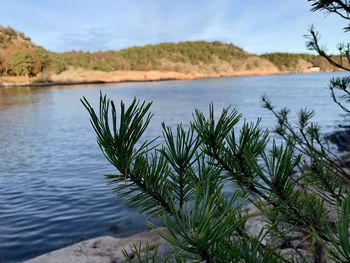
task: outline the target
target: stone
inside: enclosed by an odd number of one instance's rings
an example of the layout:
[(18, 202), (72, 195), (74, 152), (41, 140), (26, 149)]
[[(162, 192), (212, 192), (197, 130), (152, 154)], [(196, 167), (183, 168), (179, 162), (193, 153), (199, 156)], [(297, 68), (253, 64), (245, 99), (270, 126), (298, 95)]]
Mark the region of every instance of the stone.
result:
[(160, 258), (170, 254), (171, 249), (164, 239), (163, 239), (154, 231), (147, 231), (135, 235), (123, 238), (116, 238), (109, 236), (105, 236), (92, 239), (77, 243), (73, 245), (54, 251), (26, 261), (28, 263), (106, 263), (126, 262), (122, 251), (125, 249), (130, 255), (134, 244), (139, 246), (140, 242), (144, 246), (148, 240), (151, 244), (160, 243), (158, 253)]
[(331, 143), (335, 144), (340, 152), (349, 152), (350, 150), (350, 129), (346, 129), (346, 130), (337, 131), (327, 136), (327, 138)]

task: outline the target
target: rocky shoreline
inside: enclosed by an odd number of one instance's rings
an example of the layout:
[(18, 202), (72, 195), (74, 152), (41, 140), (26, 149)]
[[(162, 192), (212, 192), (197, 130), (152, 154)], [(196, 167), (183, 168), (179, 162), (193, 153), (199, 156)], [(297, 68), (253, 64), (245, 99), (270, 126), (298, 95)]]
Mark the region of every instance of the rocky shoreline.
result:
[[(132, 253), (133, 244), (138, 245), (144, 245), (149, 241), (153, 250), (157, 242), (159, 246), (158, 254), (161, 258), (172, 254), (172, 247), (153, 230), (149, 230), (132, 236), (121, 238), (117, 238), (109, 236), (104, 236), (77, 243), (67, 247), (56, 250), (26, 261), (28, 263), (48, 263), (71, 262), (83, 263), (87, 262), (92, 263), (103, 262), (107, 263), (126, 262), (122, 250), (126, 250), (129, 254)], [(286, 240), (278, 240), (274, 239), (267, 233), (262, 242), (266, 245), (271, 245), (280, 248), (281, 255), (285, 258), (291, 260), (292, 258), (302, 260), (301, 257), (305, 257), (309, 263), (313, 260), (312, 239), (307, 235), (309, 234), (297, 231), (286, 234)], [(266, 224), (260, 211), (251, 203), (244, 208), (244, 211), (251, 215), (247, 221), (245, 226), (246, 232), (249, 236), (256, 237), (260, 234), (268, 230), (265, 228)], [(350, 130), (337, 131), (328, 136), (339, 149), (343, 149), (343, 143), (350, 141)], [(337, 209), (332, 205), (326, 206), (330, 212), (327, 217), (327, 221), (334, 223), (337, 221)], [(347, 152), (338, 157), (347, 166), (350, 162), (350, 154)], [(329, 257), (329, 255), (325, 255), (325, 262), (333, 262)]]
[[(56, 250), (26, 261), (26, 263), (60, 263), (64, 262), (87, 263), (85, 262), (94, 263), (102, 262), (105, 263), (122, 263), (127, 262), (123, 254), (123, 250), (127, 251), (129, 255), (132, 254), (133, 245), (144, 245), (150, 241), (152, 251), (155, 247), (155, 243), (159, 243), (158, 256), (161, 259), (172, 254), (172, 247), (153, 230), (149, 230), (138, 234), (123, 238), (116, 238), (109, 236), (104, 236), (77, 243), (67, 247)], [(307, 262), (312, 262), (313, 257), (312, 240), (308, 234), (303, 232), (297, 231), (287, 233), (284, 240), (276, 239), (269, 235), (266, 227), (267, 223), (265, 222), (261, 213), (253, 204), (248, 204), (244, 210), (252, 216), (247, 220), (245, 227), (247, 234), (252, 237), (258, 237), (260, 233), (267, 233), (262, 241), (263, 245), (270, 245), (279, 248), (282, 256), (288, 260), (297, 259), (300, 263), (303, 257), (307, 258)], [(328, 216), (328, 221), (335, 222), (337, 217), (336, 208)], [(324, 262), (332, 262), (326, 254), (327, 260)]]

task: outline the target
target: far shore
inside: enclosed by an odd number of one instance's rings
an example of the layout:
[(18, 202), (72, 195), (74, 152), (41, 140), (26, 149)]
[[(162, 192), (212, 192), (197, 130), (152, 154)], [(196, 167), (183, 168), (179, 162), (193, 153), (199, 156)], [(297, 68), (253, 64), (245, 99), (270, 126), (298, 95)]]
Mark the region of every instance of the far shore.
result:
[(262, 70), (242, 71), (215, 73), (183, 73), (171, 71), (116, 71), (108, 72), (78, 69), (70, 69), (57, 75), (53, 74), (47, 77), (26, 78), (24, 77), (0, 77), (0, 87), (28, 87), (41, 86), (73, 85), (96, 84), (100, 84), (134, 82), (148, 82), (159, 81), (182, 80), (194, 80), (206, 78), (235, 77), (244, 76), (272, 75), (287, 74), (295, 74), (318, 73), (321, 71), (304, 70), (299, 72), (293, 71)]

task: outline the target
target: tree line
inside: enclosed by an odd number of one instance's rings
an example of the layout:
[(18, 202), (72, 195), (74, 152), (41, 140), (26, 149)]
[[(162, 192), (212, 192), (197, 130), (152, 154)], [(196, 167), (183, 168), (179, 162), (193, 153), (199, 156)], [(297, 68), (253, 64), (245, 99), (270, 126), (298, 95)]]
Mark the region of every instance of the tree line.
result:
[[(253, 55), (246, 52), (242, 49), (232, 44), (228, 44), (217, 41), (212, 42), (200, 41), (191, 41), (176, 43), (164, 43), (152, 45), (146, 45), (142, 47), (132, 47), (116, 51), (92, 52), (74, 51), (59, 53), (51, 52), (35, 44), (27, 37), (22, 33), (16, 31), (10, 27), (0, 27), (0, 76), (24, 76), (31, 77), (45, 72), (58, 74), (70, 67), (104, 71), (129, 70), (137, 70), (141, 71), (156, 70), (166, 70), (166, 63), (182, 65), (185, 64), (200, 67), (221, 61), (233, 64), (238, 61), (242, 61)], [(269, 61), (282, 71), (296, 71), (300, 60), (306, 61), (313, 66), (319, 67), (323, 71), (329, 71), (335, 69), (335, 67), (330, 66), (325, 59), (318, 55), (304, 54), (280, 53), (270, 53), (259, 56)], [(180, 66), (174, 69), (181, 72), (184, 69)]]

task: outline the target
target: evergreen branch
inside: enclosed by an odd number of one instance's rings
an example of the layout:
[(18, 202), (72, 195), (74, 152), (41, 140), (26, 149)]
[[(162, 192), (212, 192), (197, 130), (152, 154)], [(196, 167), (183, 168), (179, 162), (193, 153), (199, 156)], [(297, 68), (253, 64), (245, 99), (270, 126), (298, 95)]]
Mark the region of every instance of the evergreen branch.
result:
[[(173, 213), (174, 217), (165, 216), (164, 221), (167, 228), (167, 232), (155, 229), (168, 242), (186, 252), (188, 258), (193, 260), (198, 259), (204, 260), (207, 262), (216, 262), (220, 261), (216, 254), (216, 246), (229, 239), (234, 231), (244, 225), (246, 218), (238, 216), (239, 209), (243, 204), (245, 199), (238, 201), (239, 193), (234, 194), (229, 200), (225, 201), (222, 191), (223, 184), (220, 187), (216, 188), (215, 192), (210, 194), (208, 187), (204, 192), (204, 196), (196, 196), (193, 204), (185, 203), (182, 210)], [(153, 228), (156, 226), (150, 224)], [(197, 189), (196, 191), (203, 191), (201, 190)]]
[(194, 184), (197, 180), (192, 167), (193, 165), (200, 156), (197, 154), (200, 143), (198, 137), (194, 135), (194, 130), (191, 126), (187, 133), (181, 125), (178, 125), (176, 135), (174, 135), (170, 127), (166, 127), (164, 123), (162, 124), (163, 130), (163, 135), (165, 142), (165, 146), (160, 151), (162, 154), (170, 164), (174, 171), (170, 175), (172, 184), (175, 191), (175, 195), (178, 199), (180, 208), (182, 208), (183, 204), (191, 197)]
[[(315, 154), (326, 160), (325, 164), (327, 164), (334, 169), (340, 173), (338, 174), (347, 179), (350, 179), (350, 177), (344, 169), (342, 165), (340, 165), (333, 160), (330, 156), (336, 157), (332, 152), (323, 147), (322, 143), (320, 141), (317, 137), (319, 147), (320, 145), (322, 152), (315, 147), (311, 145), (304, 134), (303, 140), (300, 135), (296, 133), (292, 125), (288, 120), (286, 114), (287, 110), (283, 110), (279, 113), (275, 110), (270, 101), (264, 96), (262, 99), (264, 103), (264, 107), (273, 113), (279, 123), (280, 127), (276, 129), (276, 133), (284, 138), (287, 142), (292, 140), (296, 142), (295, 146), (299, 151), (307, 156), (311, 156)], [(286, 136), (287, 130), (290, 134), (290, 136)]]
[[(220, 167), (228, 172), (232, 177), (236, 181), (242, 186), (257, 194), (262, 198), (267, 199), (264, 193), (257, 189), (252, 182), (252, 176), (246, 167), (244, 157), (255, 151), (261, 151), (265, 146), (267, 142), (267, 134), (262, 135), (257, 123), (255, 127), (251, 125), (245, 124), (241, 131), (239, 145), (236, 146), (240, 148), (236, 150), (234, 127), (239, 121), (242, 116), (237, 114), (236, 109), (230, 112), (229, 109), (223, 109), (218, 121), (216, 123), (214, 116), (214, 109), (213, 105), (210, 105), (209, 110), (209, 116), (207, 119), (203, 113), (197, 110), (195, 112), (193, 125), (197, 132), (202, 144), (202, 149), (204, 153), (214, 159)], [(226, 148), (227, 143), (230, 147), (231, 151)], [(250, 149), (247, 149), (248, 146), (254, 147)], [(253, 142), (249, 140), (255, 140)], [(230, 160), (236, 160), (233, 162)]]
[(321, 47), (319, 43), (319, 35), (317, 31), (315, 31), (313, 27), (310, 27), (309, 31), (310, 35), (308, 36), (309, 40), (306, 45), (311, 50), (313, 50), (317, 52), (320, 56), (324, 58), (332, 65), (340, 69), (342, 69), (346, 71), (350, 71), (350, 68), (346, 67), (332, 59), (331, 56), (326, 53), (325, 48)]
[[(115, 190), (119, 196), (123, 197), (137, 190), (142, 192), (126, 200), (128, 204), (139, 208), (141, 212), (148, 212), (154, 215), (162, 212), (164, 208), (168, 213), (171, 206), (169, 196), (171, 190), (167, 177), (170, 171), (164, 158), (158, 158), (156, 154), (151, 156), (151, 162), (149, 165), (147, 153), (156, 146), (150, 146), (154, 140), (150, 142), (145, 141), (140, 147), (136, 147), (141, 137), (145, 131), (151, 119), (152, 114), (148, 113), (151, 103), (141, 103), (134, 98), (130, 106), (126, 109), (125, 104), (121, 101), (119, 128), (117, 124), (117, 114), (114, 102), (107, 99), (105, 95), (100, 94), (99, 116), (97, 115), (85, 97), (81, 100), (84, 106), (89, 112), (91, 119), (91, 123), (97, 135), (97, 141), (103, 153), (113, 166), (119, 171), (120, 175), (111, 175), (106, 177), (118, 185)], [(128, 187), (132, 190), (124, 192), (120, 192)], [(110, 116), (112, 123), (112, 127), (110, 127)]]
[(125, 249), (122, 251), (125, 258), (128, 263), (156, 263), (160, 262), (165, 263), (169, 262), (169, 257), (165, 257), (161, 259), (159, 259), (158, 253), (159, 247), (159, 243), (153, 244), (148, 243), (147, 241), (144, 247), (141, 243), (139, 245), (133, 244), (133, 246), (130, 253), (128, 253)]
[(329, 88), (331, 91), (331, 96), (334, 102), (344, 111), (348, 113), (350, 113), (350, 110), (343, 105), (337, 98), (335, 93), (335, 89), (338, 89), (345, 93), (347, 95), (343, 95), (343, 98), (348, 102), (350, 98), (350, 93), (347, 89), (349, 88), (350, 80), (350, 78), (346, 77), (344, 78), (336, 78), (331, 79), (330, 83)]
[(350, 195), (348, 194), (344, 199), (341, 204), (338, 214), (338, 221), (336, 230), (336, 233), (330, 231), (328, 234), (331, 240), (333, 246), (328, 249), (334, 259), (338, 262), (343, 263), (350, 262), (350, 241), (349, 237), (350, 235), (349, 231), (350, 213)]

